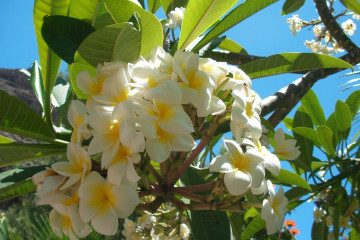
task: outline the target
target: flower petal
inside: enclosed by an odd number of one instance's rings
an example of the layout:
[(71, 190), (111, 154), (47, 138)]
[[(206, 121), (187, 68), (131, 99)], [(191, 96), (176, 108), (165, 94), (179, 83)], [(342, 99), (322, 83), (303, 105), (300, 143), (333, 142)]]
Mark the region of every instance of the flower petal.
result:
[(211, 172), (215, 172), (228, 173), (233, 172), (237, 169), (232, 165), (232, 162), (225, 156), (220, 156), (216, 157), (211, 161), (209, 169)]
[(231, 194), (235, 196), (240, 195), (246, 192), (249, 188), (251, 184), (251, 177), (247, 174), (240, 171), (235, 171), (231, 173), (226, 173), (224, 177), (224, 182), (226, 187), (230, 193)]
[(113, 235), (116, 233), (118, 226), (118, 218), (116, 213), (110, 204), (104, 204), (98, 211), (97, 213), (91, 221), (91, 224), (95, 231), (96, 231), (101, 234), (106, 235)]
[(152, 160), (159, 163), (163, 162), (170, 156), (171, 150), (169, 143), (166, 141), (161, 141), (149, 139), (147, 139), (146, 144), (146, 151), (149, 155), (151, 159)]
[(108, 170), (108, 181), (115, 185), (119, 185), (121, 182), (126, 172), (126, 162), (124, 161), (117, 161), (109, 165)]

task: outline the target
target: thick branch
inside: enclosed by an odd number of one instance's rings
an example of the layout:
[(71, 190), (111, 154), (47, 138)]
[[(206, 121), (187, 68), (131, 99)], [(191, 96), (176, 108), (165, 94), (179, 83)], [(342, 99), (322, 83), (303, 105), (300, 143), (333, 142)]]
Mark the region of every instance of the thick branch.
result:
[[(315, 4), (315, 5), (323, 23), (328, 31), (329, 31), (331, 35), (340, 45), (343, 48), (349, 53), (353, 51), (358, 48), (344, 32), (343, 30), (337, 22), (336, 20), (330, 12), (325, 0), (314, 0)], [(355, 51), (354, 54), (356, 54)]]

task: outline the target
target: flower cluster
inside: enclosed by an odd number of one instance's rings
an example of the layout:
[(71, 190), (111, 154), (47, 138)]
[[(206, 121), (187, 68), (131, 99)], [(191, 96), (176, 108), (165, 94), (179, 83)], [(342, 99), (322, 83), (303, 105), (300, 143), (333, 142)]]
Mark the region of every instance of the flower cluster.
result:
[(190, 153), (196, 145), (194, 136), (198, 136), (206, 123), (217, 126), (221, 121), (230, 120), (230, 127), (235, 140), (224, 139), (227, 155), (217, 157), (210, 162), (210, 171), (224, 173), (225, 186), (231, 195), (240, 195), (250, 190), (255, 194), (265, 194), (269, 191), (270, 195), (263, 203), (262, 217), (266, 220), (269, 235), (278, 230), (283, 224), (287, 201), (282, 186), (275, 195), (273, 184), (265, 179), (265, 169), (278, 176), (280, 169), (280, 162), (277, 156), (290, 160), (297, 158), (300, 153), (293, 140), (286, 140), (282, 130), (278, 130), (275, 135), (275, 150), (272, 154), (265, 145), (260, 117), (260, 98), (251, 88), (250, 78), (240, 69), (206, 58), (200, 58), (197, 54), (179, 50), (172, 56), (158, 46), (145, 58), (141, 57), (133, 63), (126, 63), (118, 61), (99, 64), (95, 76), (91, 76), (86, 70), (77, 75), (77, 86), (88, 96), (85, 104), (79, 100), (72, 101), (67, 118), (74, 129), (67, 150), (67, 161), (55, 163), (48, 169), (35, 175), (33, 179), (38, 188), (39, 204), (50, 204), (53, 208), (50, 217), (52, 226), (57, 234), (63, 233), (73, 239), (86, 236), (91, 230), (90, 226), (96, 231), (105, 235), (114, 235), (118, 228), (118, 218), (126, 218), (133, 212), (140, 201), (138, 194), (138, 182), (142, 175), (142, 166), (151, 161), (162, 163), (173, 157), (176, 152)]
[[(323, 24), (318, 20), (306, 21), (299, 18), (299, 15), (293, 15), (292, 17), (287, 19), (286, 22), (289, 23), (289, 27), (293, 35), (295, 35), (303, 28), (307, 26), (312, 26), (315, 39), (311, 40), (306, 40), (304, 44), (308, 48), (315, 53), (320, 53), (329, 55), (333, 53), (336, 54), (344, 51), (336, 40), (331, 36), (329, 32)], [(345, 34), (348, 34), (349, 36), (353, 36), (355, 31), (357, 28), (355, 24), (352, 19), (347, 19), (346, 21), (342, 22), (341, 26)], [(360, 21), (359, 15), (353, 13), (352, 18), (358, 21)]]

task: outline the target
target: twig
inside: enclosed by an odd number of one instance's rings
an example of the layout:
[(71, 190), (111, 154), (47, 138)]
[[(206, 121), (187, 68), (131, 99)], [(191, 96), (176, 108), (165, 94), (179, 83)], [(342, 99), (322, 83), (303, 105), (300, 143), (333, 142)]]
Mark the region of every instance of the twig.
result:
[(156, 170), (150, 163), (148, 166), (148, 169), (151, 174), (155, 179), (158, 183), (160, 183), (164, 180), (163, 179)]
[(205, 201), (205, 197), (200, 195), (185, 191), (184, 189), (175, 187), (171, 191), (173, 194), (181, 196), (189, 199), (194, 201), (201, 202), (201, 203)]
[(185, 191), (192, 192), (199, 192), (213, 189), (216, 183), (216, 181), (214, 181), (204, 184), (196, 185), (181, 187), (177, 187), (177, 189), (181, 189)]

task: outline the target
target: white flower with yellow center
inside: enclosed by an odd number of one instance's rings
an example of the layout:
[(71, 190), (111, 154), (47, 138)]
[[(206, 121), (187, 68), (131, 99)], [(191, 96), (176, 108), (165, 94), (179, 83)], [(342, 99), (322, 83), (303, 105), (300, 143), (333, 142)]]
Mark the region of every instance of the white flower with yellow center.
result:
[(125, 218), (124, 223), (123, 225), (124, 229), (122, 232), (122, 235), (126, 237), (127, 240), (133, 239), (137, 239), (138, 235), (136, 234), (136, 230), (137, 224), (131, 220), (127, 218)]
[(156, 217), (152, 215), (149, 214), (145, 214), (143, 215), (137, 219), (137, 225), (141, 227), (140, 228), (144, 229), (147, 227), (145, 226), (149, 226), (154, 222), (156, 222)]
[(225, 185), (229, 192), (233, 195), (240, 195), (246, 192), (251, 187), (255, 188), (259, 188), (265, 176), (265, 170), (262, 164), (263, 159), (259, 152), (254, 149), (248, 150), (244, 153), (241, 147), (233, 140), (224, 138), (224, 143), (225, 147), (228, 152), (228, 155), (222, 156), (222, 155), (215, 158), (211, 161), (209, 169), (212, 172), (216, 172), (225, 173), (224, 177), (224, 181)]
[(250, 96), (247, 96), (246, 91), (233, 90), (232, 94), (235, 99), (232, 109), (231, 114), (231, 121), (244, 125), (246, 129), (250, 132), (254, 139), (260, 139), (262, 132), (261, 120), (259, 115), (261, 111), (260, 104), (260, 99), (257, 95), (251, 96), (255, 93), (252, 90)]
[(350, 19), (348, 19), (348, 20), (342, 23), (342, 28), (346, 34), (347, 34), (351, 36), (353, 36), (355, 31), (357, 28), (356, 24)]
[(140, 125), (140, 131), (143, 132), (146, 138), (146, 151), (152, 160), (158, 162), (164, 162), (170, 155), (171, 151), (190, 151), (196, 144), (190, 133), (194, 131), (194, 129), (190, 118), (183, 109), (181, 105), (171, 105), (159, 102), (154, 102), (155, 107), (154, 111), (150, 110), (154, 118), (153, 120), (146, 118), (137, 119)]
[(251, 89), (252, 85), (252, 84), (251, 80), (247, 74), (240, 69), (236, 67), (232, 66), (228, 66), (228, 72), (232, 75), (222, 89), (224, 90), (229, 89), (243, 91), (248, 91)]
[(80, 218), (85, 222), (91, 221), (91, 224), (94, 230), (104, 235), (114, 235), (118, 228), (118, 218), (123, 218), (128, 217), (139, 203), (138, 195), (136, 189), (136, 184), (124, 181), (119, 185), (114, 185), (100, 176), (100, 174), (96, 172), (90, 172), (90, 174), (86, 176), (79, 189), (79, 196), (80, 200), (79, 205)]
[(49, 216), (50, 224), (56, 235), (63, 238), (62, 233), (63, 233), (67, 236), (72, 240), (76, 240), (79, 238), (83, 238), (87, 236), (91, 232), (91, 228), (85, 223), (80, 219), (78, 204), (73, 204), (70, 206), (64, 206), (52, 209)]
[(302, 27), (302, 21), (299, 17), (299, 15), (293, 15), (292, 17), (287, 19), (286, 22), (289, 23), (289, 27), (293, 35), (297, 35), (295, 34), (300, 31)]
[(166, 72), (161, 72), (156, 68), (152, 62), (149, 62), (144, 59), (141, 59), (134, 64), (129, 64), (129, 71), (134, 82), (129, 85), (135, 87), (138, 92), (135, 96), (140, 97), (149, 100), (155, 100), (169, 103), (173, 104), (177, 104), (181, 103), (181, 94), (180, 89), (176, 81), (172, 80), (172, 75)]
[(297, 159), (300, 155), (299, 146), (296, 147), (296, 140), (294, 139), (285, 139), (285, 135), (281, 127), (277, 129), (274, 136), (275, 146), (275, 150), (273, 153), (278, 155), (282, 157), (287, 160), (293, 160)]
[(190, 233), (191, 233), (189, 228), (185, 223), (181, 223), (180, 226), (180, 238), (185, 240), (189, 239), (190, 235)]
[(73, 100), (70, 105), (68, 113), (68, 120), (70, 124), (73, 128), (73, 131), (71, 137), (71, 142), (79, 144), (81, 144), (84, 139), (88, 139), (91, 137), (91, 133), (87, 126), (88, 122), (87, 121), (87, 110), (85, 104), (78, 100)]
[(174, 71), (178, 77), (180, 81), (180, 86), (182, 97), (182, 104), (192, 103), (197, 109), (197, 117), (205, 117), (209, 115), (210, 109), (211, 98), (212, 92), (215, 88), (215, 84), (207, 74), (199, 68), (199, 56), (191, 52), (183, 52), (179, 50), (175, 53), (174, 60)]
[(82, 179), (86, 175), (90, 172), (92, 165), (89, 155), (85, 149), (78, 145), (74, 143), (69, 143), (67, 146), (67, 158), (70, 162), (56, 162), (51, 166), (57, 173), (61, 175), (69, 178), (64, 185), (61, 186), (60, 189), (61, 190), (65, 189), (73, 185)]
[(278, 191), (275, 195), (275, 191), (273, 185), (268, 179), (267, 184), (270, 195), (268, 198), (263, 200), (263, 207), (261, 211), (261, 218), (265, 220), (266, 222), (267, 234), (269, 235), (274, 233), (279, 230), (280, 230), (284, 223), (285, 215), (285, 214), (287, 210), (286, 206), (288, 202), (287, 198), (285, 197), (284, 190), (282, 186), (280, 186)]
[(169, 26), (170, 28), (175, 29), (176, 27), (180, 27), (181, 24), (184, 16), (185, 8), (181, 7), (180, 8), (176, 7), (174, 10), (168, 13), (169, 22)]
[(326, 211), (321, 208), (318, 208), (314, 207), (313, 215), (314, 219), (314, 220), (316, 223), (324, 221), (323, 220), (323, 219), (326, 215)]

